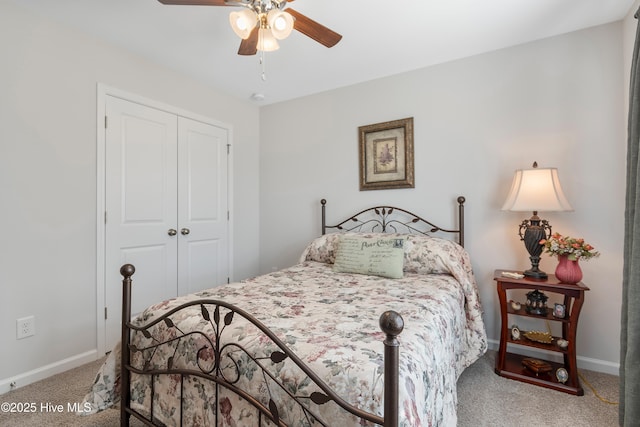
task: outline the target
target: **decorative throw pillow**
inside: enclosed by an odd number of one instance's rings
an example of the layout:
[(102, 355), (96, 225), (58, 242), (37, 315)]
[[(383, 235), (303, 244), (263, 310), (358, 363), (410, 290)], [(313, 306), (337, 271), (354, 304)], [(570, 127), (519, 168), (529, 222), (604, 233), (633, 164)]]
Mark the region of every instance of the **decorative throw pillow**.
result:
[(299, 262), (301, 263), (305, 261), (312, 261), (333, 264), (335, 260), (335, 254), (341, 234), (339, 233), (330, 233), (321, 236), (313, 240), (305, 249), (300, 257)]
[(427, 274), (450, 274), (450, 263), (460, 259), (461, 252), (465, 252), (463, 248), (455, 242), (437, 237), (424, 236), (420, 235), (407, 235), (405, 239), (405, 248), (404, 271), (408, 273)]
[(403, 278), (404, 251), (404, 239), (395, 237), (380, 237), (382, 236), (369, 237), (342, 235), (339, 241), (334, 264), (333, 270), (337, 272), (355, 273), (392, 278)]

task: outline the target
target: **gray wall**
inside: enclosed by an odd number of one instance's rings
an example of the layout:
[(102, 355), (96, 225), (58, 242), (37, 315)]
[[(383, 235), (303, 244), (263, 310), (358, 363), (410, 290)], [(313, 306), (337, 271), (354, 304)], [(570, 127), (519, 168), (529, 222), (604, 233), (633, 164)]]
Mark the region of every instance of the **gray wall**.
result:
[[(523, 269), (529, 266), (528, 255), (517, 235), (518, 224), (532, 214), (501, 212), (515, 169), (531, 167), (534, 160), (542, 167), (557, 167), (567, 196), (575, 212), (543, 214), (557, 232), (585, 238), (602, 252), (602, 257), (582, 264), (585, 282), (589, 287), (578, 330), (579, 366), (617, 373), (619, 356), (619, 315), (621, 283), (625, 164), (625, 129), (623, 107), (623, 80), (622, 23), (618, 22), (377, 80), (262, 108), (260, 116), (260, 138), (261, 270), (265, 272), (294, 263), (308, 241), (319, 234), (319, 199), (328, 198), (328, 220), (338, 220), (370, 205), (386, 203), (414, 210), (442, 226), (453, 225), (454, 201), (457, 195), (467, 196), (467, 246), (472, 258), (484, 308), (488, 335), (494, 345), (499, 337), (499, 319), (493, 269)], [(358, 191), (358, 126), (404, 118), (413, 116), (415, 129), (415, 189)], [(555, 260), (544, 255), (542, 269), (553, 273)], [(521, 327), (547, 330), (544, 324), (531, 325), (519, 318)]]
[[(6, 391), (10, 380), (17, 376), (18, 386), (30, 380), (96, 357), (96, 217), (96, 88), (97, 82), (229, 124), (233, 130), (233, 180), (235, 195), (233, 200), (235, 260), (234, 278), (241, 279), (258, 272), (258, 168), (259, 108), (222, 95), (164, 68), (25, 11), (9, 2), (0, 3), (0, 143), (0, 222), (3, 226), (0, 249), (0, 393)], [(16, 341), (16, 319), (30, 315), (36, 316), (36, 336)]]

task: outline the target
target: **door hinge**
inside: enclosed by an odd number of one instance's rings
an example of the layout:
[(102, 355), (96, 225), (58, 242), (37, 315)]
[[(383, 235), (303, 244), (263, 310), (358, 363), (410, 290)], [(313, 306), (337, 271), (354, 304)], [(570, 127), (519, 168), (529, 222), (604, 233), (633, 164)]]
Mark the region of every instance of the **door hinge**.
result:
[(230, 152), (230, 148), (231, 144), (227, 144), (227, 153), (229, 156)]
[(227, 284), (230, 284), (230, 279), (228, 276), (227, 280)]
[(104, 310), (104, 319), (106, 320), (108, 319), (107, 308), (105, 305)]
[(230, 212), (228, 209), (227, 214), (227, 219), (229, 222), (230, 218)]
[(105, 114), (104, 123), (105, 130), (107, 128), (108, 124), (108, 118)]
[(107, 221), (107, 211), (105, 211), (104, 214), (104, 222), (106, 225)]

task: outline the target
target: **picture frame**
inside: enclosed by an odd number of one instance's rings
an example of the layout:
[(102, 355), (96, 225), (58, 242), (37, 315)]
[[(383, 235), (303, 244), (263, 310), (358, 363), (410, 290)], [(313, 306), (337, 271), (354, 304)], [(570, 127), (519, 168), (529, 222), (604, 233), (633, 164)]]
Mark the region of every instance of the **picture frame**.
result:
[(521, 332), (517, 325), (513, 325), (511, 328), (511, 336), (513, 340), (520, 340), (521, 334)]
[(555, 303), (553, 312), (553, 316), (559, 318), (565, 318), (566, 314), (566, 309), (565, 305), (557, 303)]
[(363, 126), (359, 126), (359, 150), (360, 190), (371, 190), (405, 188), (414, 188), (414, 153), (413, 130), (413, 117)]

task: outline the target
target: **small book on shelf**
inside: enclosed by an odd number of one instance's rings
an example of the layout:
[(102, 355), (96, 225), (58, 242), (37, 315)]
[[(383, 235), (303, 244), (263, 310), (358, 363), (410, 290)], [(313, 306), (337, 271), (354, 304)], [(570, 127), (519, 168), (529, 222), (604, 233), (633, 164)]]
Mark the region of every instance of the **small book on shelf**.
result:
[(551, 365), (547, 362), (542, 360), (531, 358), (526, 358), (522, 360), (522, 364), (528, 369), (537, 374), (549, 372), (553, 369)]

